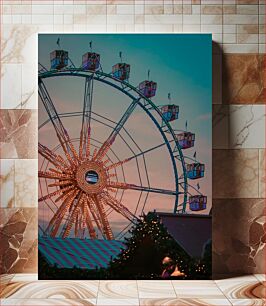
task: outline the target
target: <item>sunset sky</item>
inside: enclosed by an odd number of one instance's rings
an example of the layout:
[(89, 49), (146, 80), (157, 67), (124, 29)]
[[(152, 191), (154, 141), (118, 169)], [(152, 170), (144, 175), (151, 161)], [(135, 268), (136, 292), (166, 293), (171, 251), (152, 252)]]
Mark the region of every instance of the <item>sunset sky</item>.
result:
[[(142, 81), (146, 79), (150, 69), (150, 79), (157, 82), (158, 86), (156, 95), (152, 100), (157, 105), (169, 104), (167, 93), (171, 93), (171, 104), (179, 104), (179, 119), (171, 123), (174, 130), (185, 130), (186, 120), (188, 124), (188, 130), (196, 134), (195, 148), (184, 150), (184, 155), (192, 157), (196, 150), (198, 160), (206, 165), (206, 173), (204, 179), (188, 182), (195, 186), (200, 183), (200, 191), (208, 196), (208, 210), (200, 212), (205, 214), (209, 212), (212, 204), (211, 153), (212, 128), (211, 124), (212, 104), (212, 66), (212, 40), (211, 35), (189, 34), (82, 34), (39, 34), (39, 63), (50, 69), (50, 52), (58, 48), (56, 43), (59, 36), (61, 48), (68, 51), (71, 59), (78, 68), (81, 64), (82, 55), (89, 51), (89, 42), (92, 41), (92, 51), (99, 53), (101, 57), (100, 61), (104, 72), (109, 73), (112, 66), (120, 61), (119, 52), (122, 52), (123, 61), (131, 65), (129, 83), (136, 86)], [(46, 79), (45, 82), (58, 113), (79, 112), (82, 108), (85, 80), (81, 78), (62, 77)], [(109, 86), (95, 82), (92, 108), (94, 112), (117, 122), (131, 102), (129, 98)], [(147, 154), (145, 159), (150, 183), (152, 187), (162, 188), (174, 190), (175, 185), (172, 166), (166, 146)], [(163, 142), (162, 137), (153, 122), (138, 106), (124, 127), (142, 150), (150, 148)], [(147, 212), (156, 209), (157, 211), (172, 212), (174, 207), (174, 196), (154, 194), (150, 193), (144, 211)], [(122, 199), (123, 204), (139, 216), (143, 207), (145, 192), (142, 196), (138, 207), (137, 204), (140, 193), (136, 191), (126, 191)], [(118, 136), (113, 146), (114, 151), (122, 160), (140, 151), (124, 132), (123, 136), (128, 140), (132, 152)], [(49, 122), (39, 132), (39, 141), (50, 148), (56, 147), (58, 143), (52, 126)], [(107, 138), (112, 130), (92, 119), (92, 137), (102, 142)], [(64, 118), (63, 123), (72, 138), (78, 137), (81, 125), (81, 117)], [(137, 165), (135, 159), (125, 165), (125, 175), (127, 183), (134, 183), (140, 186), (140, 180), (137, 174)], [(118, 234), (129, 222), (118, 214), (111, 211), (109, 218), (113, 231)], [(39, 216), (40, 225), (44, 227), (51, 216), (51, 211), (40, 203)], [(48, 118), (41, 101), (39, 101), (39, 125)], [(143, 186), (149, 183), (145, 175), (143, 159), (138, 159)], [(180, 176), (181, 172), (181, 165), (177, 160), (177, 168)], [(110, 154), (110, 158), (115, 159), (115, 155)]]

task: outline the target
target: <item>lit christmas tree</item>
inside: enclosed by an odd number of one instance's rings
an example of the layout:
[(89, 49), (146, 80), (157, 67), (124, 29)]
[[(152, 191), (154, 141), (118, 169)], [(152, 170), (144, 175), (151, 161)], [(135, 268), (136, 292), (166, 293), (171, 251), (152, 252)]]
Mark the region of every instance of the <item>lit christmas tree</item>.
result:
[(178, 278), (187, 278), (193, 270), (193, 264), (191, 268), (191, 258), (178, 244), (172, 237), (160, 220), (156, 213), (149, 213), (143, 216), (131, 230), (131, 237), (125, 239), (126, 248), (122, 251), (118, 257), (111, 262), (107, 271), (108, 278), (117, 279), (127, 279), (131, 278), (142, 279), (160, 279), (165, 266), (163, 266), (162, 262), (165, 257), (169, 257), (174, 265), (179, 271), (184, 273), (185, 275)]

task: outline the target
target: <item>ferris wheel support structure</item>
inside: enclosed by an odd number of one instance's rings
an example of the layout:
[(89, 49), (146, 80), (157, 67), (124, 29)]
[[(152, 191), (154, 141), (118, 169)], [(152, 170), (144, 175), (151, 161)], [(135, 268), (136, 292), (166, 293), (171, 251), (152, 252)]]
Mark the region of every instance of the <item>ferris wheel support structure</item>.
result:
[[(62, 140), (62, 146), (68, 153), (70, 160), (75, 161), (76, 154), (71, 141), (56, 111), (53, 103), (44, 85), (43, 80), (47, 78), (69, 76), (85, 78), (85, 88), (83, 109), (82, 126), (81, 134), (83, 141), (80, 141), (80, 147), (79, 154), (84, 156), (84, 144), (89, 142), (90, 132), (90, 123), (93, 87), (94, 80), (104, 83), (118, 90), (130, 98), (132, 102), (120, 120), (117, 125), (103, 145), (97, 153), (97, 157), (101, 159), (112, 144), (127, 120), (137, 105), (143, 109), (157, 127), (165, 143), (170, 154), (175, 180), (175, 191), (171, 191), (157, 188), (138, 186), (134, 187), (132, 184), (128, 184), (126, 188), (137, 190), (176, 195), (173, 213), (186, 213), (187, 193), (188, 184), (184, 157), (174, 131), (169, 122), (165, 120), (157, 106), (148, 98), (143, 95), (138, 89), (127, 82), (118, 79), (102, 71), (91, 71), (80, 68), (68, 68), (60, 71), (56, 70), (49, 71), (42, 69), (39, 72), (39, 95), (46, 109), (50, 119), (54, 126), (57, 133)], [(176, 165), (176, 159), (180, 161), (182, 166), (182, 182), (179, 183), (178, 171)], [(161, 118), (163, 124), (160, 125), (153, 112)], [(179, 195), (183, 195), (183, 201), (179, 204)], [(171, 134), (172, 140), (169, 141), (166, 134)], [(175, 143), (172, 149), (172, 143)], [(182, 191), (179, 190), (181, 186)]]

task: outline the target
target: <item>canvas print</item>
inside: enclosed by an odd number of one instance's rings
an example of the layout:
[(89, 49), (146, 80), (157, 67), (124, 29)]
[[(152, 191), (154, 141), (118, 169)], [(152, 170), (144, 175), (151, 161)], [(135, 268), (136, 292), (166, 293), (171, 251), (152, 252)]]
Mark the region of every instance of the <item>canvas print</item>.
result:
[(211, 279), (211, 257), (212, 165), (211, 124), (212, 102), (212, 36), (207, 34), (40, 34), (38, 38), (38, 58), (39, 128), (38, 132), (39, 172), (39, 238), (38, 242), (39, 258), (39, 279)]

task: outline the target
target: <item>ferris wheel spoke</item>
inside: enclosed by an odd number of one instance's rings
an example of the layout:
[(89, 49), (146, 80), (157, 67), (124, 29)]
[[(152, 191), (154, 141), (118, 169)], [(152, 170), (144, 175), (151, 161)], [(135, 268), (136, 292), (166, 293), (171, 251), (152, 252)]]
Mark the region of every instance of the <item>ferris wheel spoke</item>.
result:
[[(85, 199), (82, 206), (83, 207), (79, 210), (81, 211), (80, 216), (80, 226), (79, 224), (80, 230), (79, 228), (80, 232), (80, 233), (79, 237), (83, 239), (84, 239), (85, 235), (86, 223), (86, 218), (87, 212), (85, 204)], [(77, 237), (76, 234), (75, 237)]]
[(64, 160), (61, 156), (56, 154), (48, 148), (40, 143), (38, 143), (38, 153), (44, 157), (44, 158), (50, 162), (58, 169), (65, 172), (69, 171), (67, 169), (68, 167)]
[(91, 198), (87, 196), (86, 198), (86, 202), (88, 210), (91, 212), (92, 216), (97, 227), (104, 237), (104, 235), (103, 224), (101, 218), (97, 209), (95, 206), (95, 204)]
[(72, 186), (67, 186), (67, 187), (60, 189), (57, 190), (53, 192), (47, 194), (43, 196), (38, 199), (38, 202), (41, 202), (60, 194), (62, 194), (54, 201), (57, 202), (61, 199), (64, 198), (65, 195), (69, 192), (73, 191), (74, 187)]
[(106, 168), (108, 169), (106, 170), (110, 170), (115, 168), (128, 162), (133, 159), (137, 158), (146, 154), (153, 151), (166, 145), (165, 142), (161, 144), (160, 144), (148, 149), (137, 154), (131, 156), (123, 160), (116, 163), (112, 164)]
[(80, 160), (84, 157), (88, 157), (90, 154), (90, 148), (91, 126), (91, 115), (93, 95), (93, 79), (94, 81), (93, 74), (89, 77), (86, 77), (85, 83), (84, 96), (83, 108), (82, 119), (82, 124), (80, 134), (79, 154)]
[(70, 206), (74, 201), (76, 196), (78, 193), (77, 189), (75, 193), (73, 190), (73, 192), (69, 197), (65, 197), (64, 200), (62, 204), (50, 222), (48, 227), (50, 227), (48, 230), (48, 234), (49, 232), (51, 237), (55, 237), (65, 217), (65, 215)]
[(69, 186), (73, 184), (74, 182), (73, 178), (72, 180), (64, 180), (60, 181), (60, 180), (55, 182), (55, 183), (48, 184), (48, 187), (60, 187)]
[(103, 198), (105, 201), (105, 203), (117, 212), (121, 214), (130, 221), (132, 221), (137, 218), (135, 216), (126, 206), (125, 206), (120, 202), (113, 197), (108, 193), (104, 193)]
[(130, 222), (129, 224), (124, 227), (116, 236), (115, 238), (118, 240), (121, 240), (128, 232), (129, 227), (130, 229), (131, 224)]
[(42, 195), (38, 200), (38, 202), (46, 201), (46, 200), (55, 196), (61, 193), (61, 190), (57, 190), (51, 193), (45, 194), (47, 195)]
[(151, 151), (163, 146), (164, 145), (166, 144), (164, 143), (160, 145), (158, 145), (156, 146), (147, 150), (127, 158), (116, 163), (111, 164), (111, 165), (106, 167), (106, 170), (109, 171), (113, 169), (115, 169), (120, 166), (132, 160), (133, 159), (134, 159)]
[(69, 207), (74, 200), (78, 192), (79, 191), (75, 189), (68, 192), (67, 192), (62, 200), (62, 203), (59, 208), (50, 221), (47, 228), (46, 229), (45, 233), (52, 236), (53, 237), (55, 237), (58, 231), (63, 219), (66, 212)]
[(152, 147), (135, 155), (133, 155), (127, 159), (130, 160), (136, 158), (142, 155), (144, 155), (157, 149), (162, 147), (166, 145), (166, 143), (164, 142), (160, 144)]
[(74, 229), (74, 233), (75, 237), (78, 237), (79, 235), (80, 229), (81, 231), (80, 223), (80, 219), (78, 213), (75, 218), (74, 224), (75, 223)]
[[(82, 192), (79, 191), (77, 195), (74, 198), (71, 204), (70, 205), (70, 210), (71, 214), (68, 217), (61, 232), (61, 237), (64, 238), (68, 237), (72, 227), (75, 221), (78, 214), (79, 209), (81, 204), (82, 204)], [(71, 208), (72, 205), (72, 210)]]
[(140, 186), (133, 184), (124, 183), (120, 182), (110, 182), (108, 185), (108, 187), (122, 189), (127, 189), (141, 191), (157, 193), (171, 195), (183, 194), (182, 193), (171, 190), (156, 188), (150, 187)]
[[(192, 185), (191, 184), (187, 184), (187, 186), (191, 188), (198, 193), (198, 194), (203, 195), (199, 190), (200, 189), (198, 189)], [(181, 183), (180, 186), (184, 189), (185, 188), (185, 184), (183, 183)]]
[(131, 115), (134, 110), (140, 99), (139, 97), (138, 99), (134, 99), (121, 118), (118, 122), (113, 130), (107, 139), (103, 144), (96, 155), (96, 160), (97, 160), (101, 161), (107, 153), (114, 142), (121, 129), (123, 128), (128, 119)]
[[(85, 231), (86, 226), (89, 233), (91, 239), (95, 239), (96, 237), (96, 233), (93, 227), (93, 224), (86, 205), (86, 201), (87, 201), (85, 193), (83, 193), (82, 196), (79, 207), (79, 212), (81, 212), (77, 215), (75, 225), (75, 237), (81, 236), (84, 237)], [(78, 234), (82, 233), (81, 234), (81, 235)]]
[(101, 218), (101, 222), (103, 226), (103, 230), (104, 238), (105, 236), (108, 240), (112, 240), (114, 237), (109, 223), (105, 209), (105, 203), (102, 198), (100, 198), (95, 195), (93, 198), (94, 201), (96, 205), (99, 212), (100, 218)]
[(90, 215), (88, 209), (87, 203), (87, 199), (84, 193), (83, 198), (84, 196), (83, 205), (83, 213), (84, 211), (83, 217), (84, 221), (86, 224), (89, 234), (91, 238), (92, 239), (96, 239), (96, 232), (93, 226), (93, 223)]
[(55, 130), (55, 132), (60, 143), (69, 161), (70, 162), (75, 164), (75, 161), (79, 160), (76, 151), (64, 126), (59, 116), (52, 100), (42, 80), (39, 77), (39, 88), (38, 92), (41, 99), (48, 115), (52, 123)]
[(111, 164), (111, 165), (106, 167), (106, 170), (109, 171), (113, 169), (116, 169), (117, 167), (122, 165), (131, 160), (128, 158), (126, 159), (125, 159), (116, 163)]
[(49, 171), (38, 171), (38, 177), (40, 178), (57, 179), (61, 180), (62, 181), (68, 180), (74, 178), (71, 176), (66, 174), (60, 173), (62, 174), (57, 174), (53, 172)]

